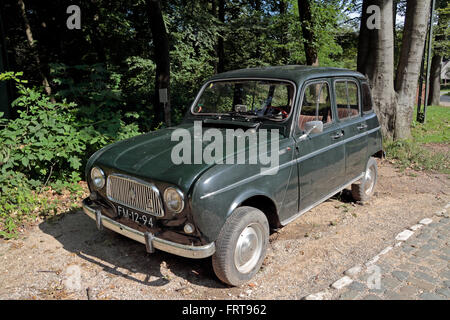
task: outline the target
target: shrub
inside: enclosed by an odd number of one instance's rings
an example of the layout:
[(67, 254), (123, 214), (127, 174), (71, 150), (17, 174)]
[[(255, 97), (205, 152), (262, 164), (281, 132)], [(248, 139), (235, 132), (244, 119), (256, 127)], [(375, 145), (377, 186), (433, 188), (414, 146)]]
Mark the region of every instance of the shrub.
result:
[(25, 86), (26, 81), (20, 80), (21, 73), (6, 72), (0, 75), (0, 80), (15, 80), (19, 96), (11, 105), (17, 112), (17, 118), (10, 120), (2, 119), (0, 114), (0, 173), (0, 236), (8, 238), (15, 236), (17, 226), (23, 222), (42, 214), (47, 215), (52, 211), (56, 211), (56, 202), (39, 195), (45, 186), (51, 185), (54, 190), (61, 190), (72, 186), (81, 179), (84, 164), (93, 152), (109, 143), (139, 134), (138, 126), (134, 123), (126, 124), (121, 118), (121, 108), (111, 113), (94, 110), (90, 111), (88, 106), (81, 107), (74, 103), (63, 99), (59, 102), (52, 103), (49, 97), (36, 88), (30, 88)]

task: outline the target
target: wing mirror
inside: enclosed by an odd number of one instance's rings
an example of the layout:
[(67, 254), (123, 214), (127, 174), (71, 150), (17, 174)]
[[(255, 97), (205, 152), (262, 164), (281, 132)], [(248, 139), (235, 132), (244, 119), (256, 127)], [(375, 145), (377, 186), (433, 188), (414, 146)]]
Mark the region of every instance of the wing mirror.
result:
[(319, 133), (323, 132), (323, 122), (321, 121), (310, 121), (305, 123), (305, 133), (298, 139), (303, 140), (304, 140), (309, 137), (310, 134), (315, 133)]

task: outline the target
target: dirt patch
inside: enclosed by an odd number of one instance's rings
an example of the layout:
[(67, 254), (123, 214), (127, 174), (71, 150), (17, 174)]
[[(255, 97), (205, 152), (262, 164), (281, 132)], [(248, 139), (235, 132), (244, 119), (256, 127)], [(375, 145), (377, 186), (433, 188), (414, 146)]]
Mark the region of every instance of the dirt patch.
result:
[(150, 255), (145, 252), (145, 246), (107, 230), (98, 232), (93, 221), (79, 211), (61, 216), (61, 219), (39, 223), (26, 232), (24, 239), (0, 242), (0, 299), (88, 299), (145, 299), (299, 299), (310, 293), (321, 291), (342, 276), (342, 272), (356, 264), (363, 263), (388, 245), (392, 244), (396, 234), (423, 218), (432, 216), (434, 212), (450, 201), (450, 181), (448, 175), (407, 171), (400, 173), (388, 162), (379, 163), (379, 178), (375, 196), (369, 203), (362, 205), (351, 202), (348, 191), (334, 197), (305, 214), (286, 227), (271, 235), (269, 250), (262, 269), (250, 283), (238, 288), (228, 287), (217, 280), (213, 272), (210, 259), (192, 260), (160, 252)]
[(446, 143), (427, 143), (422, 145), (424, 146), (424, 147), (434, 153), (434, 154), (439, 153), (445, 154), (450, 153), (450, 144)]

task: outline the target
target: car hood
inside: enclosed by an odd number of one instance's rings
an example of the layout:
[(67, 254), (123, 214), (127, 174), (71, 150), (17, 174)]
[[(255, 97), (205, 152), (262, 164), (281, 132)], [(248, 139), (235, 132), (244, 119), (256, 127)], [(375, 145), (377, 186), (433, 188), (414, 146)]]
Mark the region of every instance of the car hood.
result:
[(176, 185), (186, 192), (198, 176), (213, 164), (174, 164), (171, 157), (173, 147), (181, 141), (171, 141), (171, 136), (174, 130), (178, 128), (184, 128), (193, 134), (193, 127), (188, 125), (184, 125), (174, 128), (167, 128), (148, 133), (114, 143), (105, 147), (92, 156), (89, 167), (96, 165), (106, 167), (113, 171), (117, 171), (144, 179), (170, 183)]
[[(192, 138), (194, 134), (194, 130), (193, 125), (188, 123), (172, 128), (168, 128), (162, 129), (121, 141), (107, 146), (93, 155), (88, 164), (88, 169), (94, 165), (103, 166), (112, 170), (138, 177), (144, 179), (174, 184), (181, 188), (186, 193), (194, 181), (205, 171), (216, 164), (206, 163), (203, 161), (199, 164), (189, 163), (191, 164), (175, 164), (172, 158), (172, 149), (183, 140), (172, 141), (171, 137), (174, 130), (179, 129), (186, 129)], [(234, 156), (237, 154), (237, 143), (230, 151), (226, 146), (226, 142), (224, 138), (222, 144), (223, 156), (223, 163), (226, 163), (225, 157)], [(250, 146), (246, 143), (245, 148), (239, 151), (245, 153), (246, 159), (249, 153), (248, 148), (257, 148), (257, 145)], [(212, 141), (203, 141), (201, 151), (202, 152)], [(193, 143), (191, 140), (191, 161), (194, 157), (194, 149)], [(203, 127), (203, 134), (208, 128)]]

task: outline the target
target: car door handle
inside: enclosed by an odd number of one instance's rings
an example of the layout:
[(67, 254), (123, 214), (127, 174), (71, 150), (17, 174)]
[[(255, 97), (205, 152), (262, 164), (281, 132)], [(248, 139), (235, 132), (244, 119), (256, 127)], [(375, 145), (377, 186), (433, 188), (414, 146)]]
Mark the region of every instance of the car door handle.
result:
[(356, 128), (359, 130), (363, 130), (367, 128), (368, 126), (366, 124), (362, 124)]
[(333, 140), (336, 140), (341, 138), (345, 135), (344, 134), (341, 130), (340, 132), (338, 132), (333, 136), (332, 137)]

